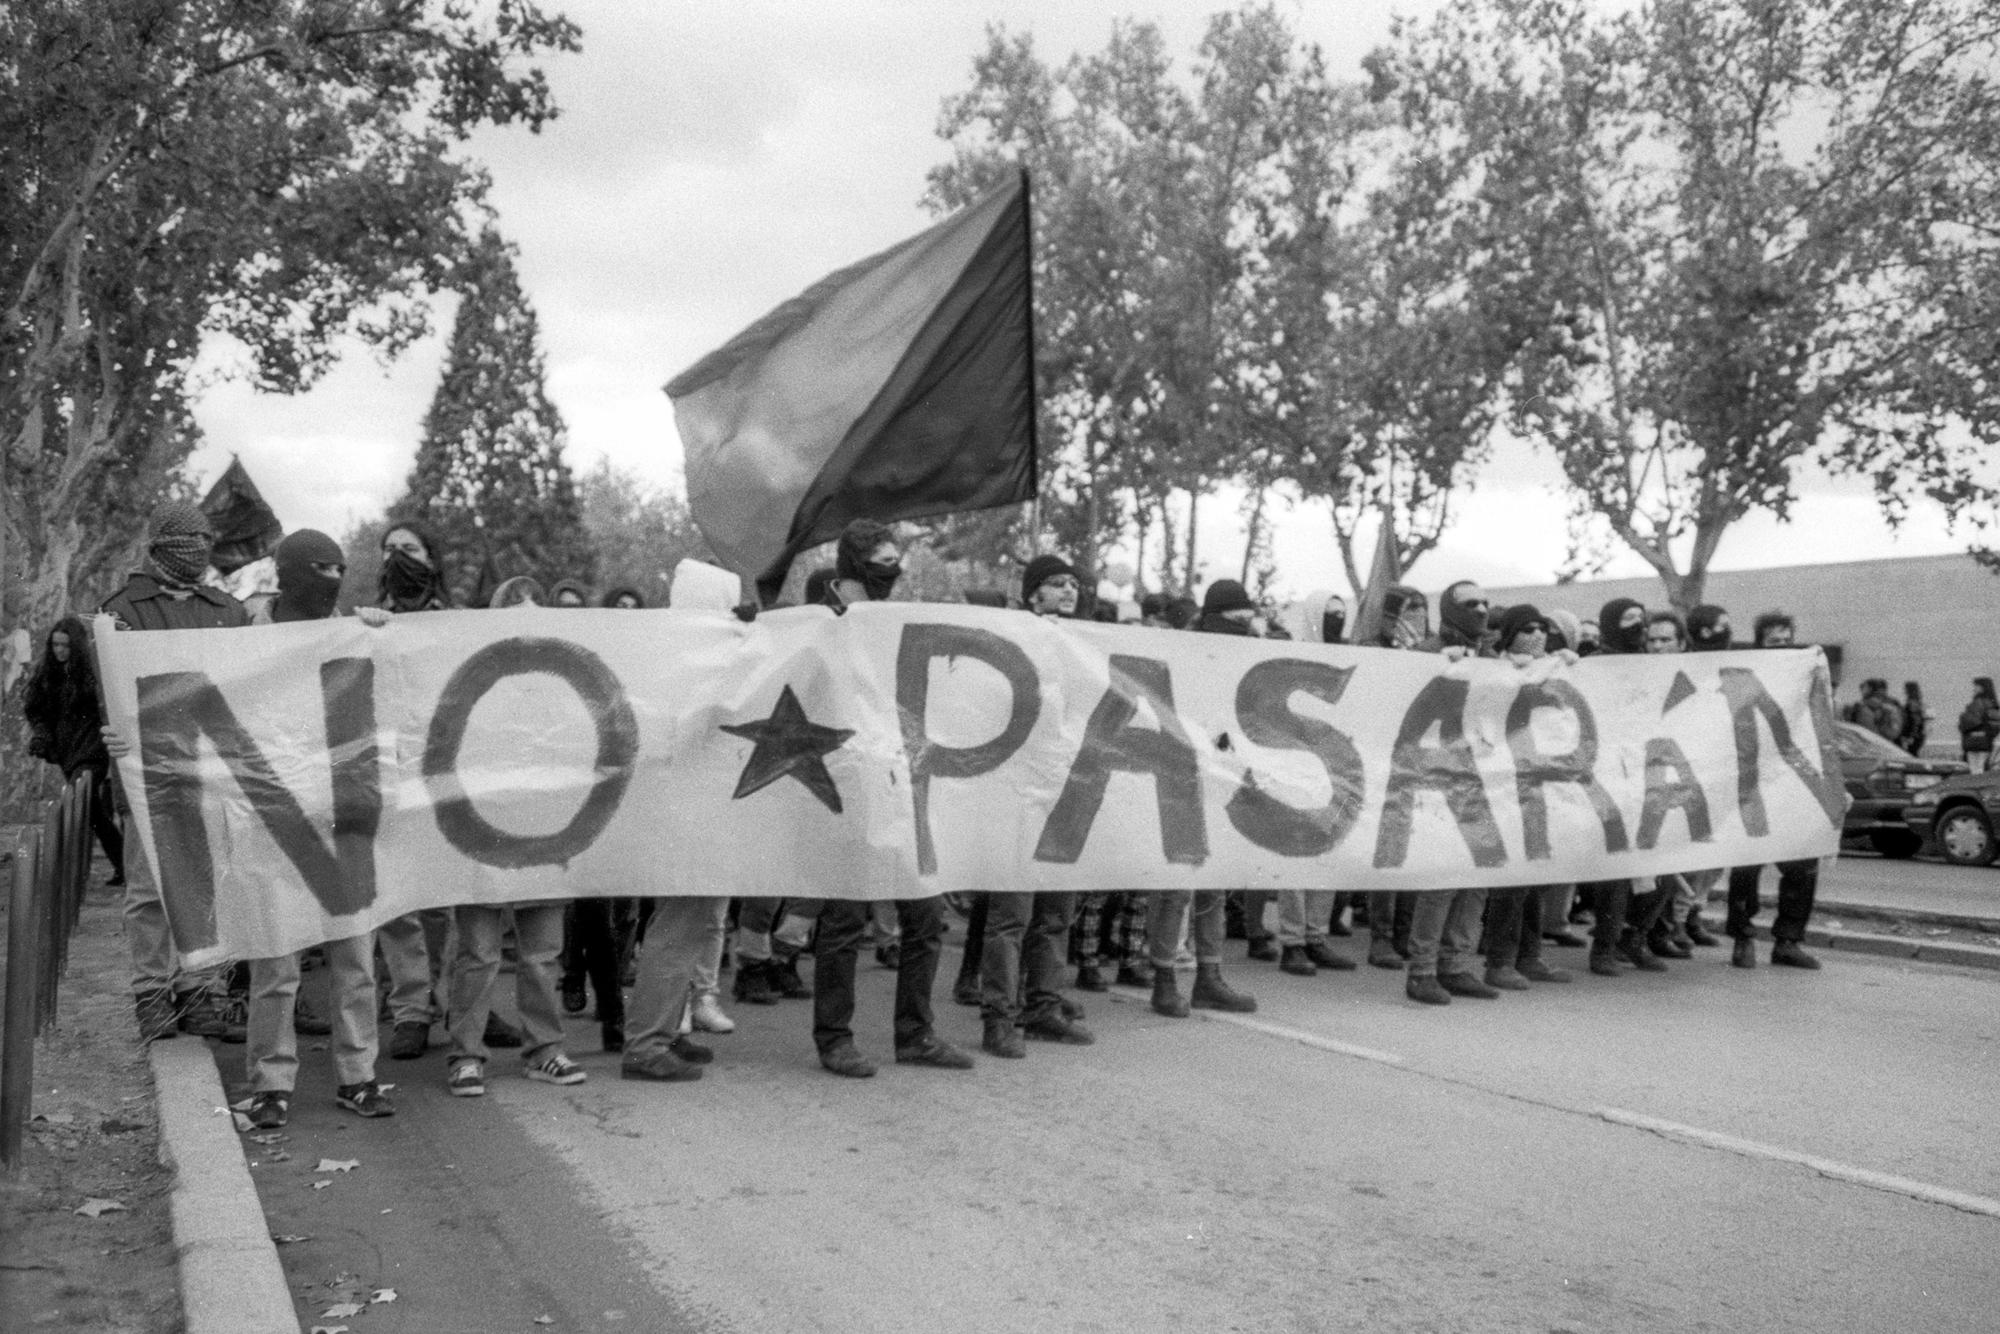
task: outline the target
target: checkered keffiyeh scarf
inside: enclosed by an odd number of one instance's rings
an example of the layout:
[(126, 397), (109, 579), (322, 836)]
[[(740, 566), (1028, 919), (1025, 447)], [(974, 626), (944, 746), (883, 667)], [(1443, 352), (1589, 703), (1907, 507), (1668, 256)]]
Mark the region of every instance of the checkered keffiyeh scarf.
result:
[(206, 515), (195, 505), (182, 502), (169, 502), (157, 508), (153, 514), (148, 554), (157, 571), (169, 582), (182, 585), (193, 585), (199, 582), (207, 568), (213, 549), (214, 531)]

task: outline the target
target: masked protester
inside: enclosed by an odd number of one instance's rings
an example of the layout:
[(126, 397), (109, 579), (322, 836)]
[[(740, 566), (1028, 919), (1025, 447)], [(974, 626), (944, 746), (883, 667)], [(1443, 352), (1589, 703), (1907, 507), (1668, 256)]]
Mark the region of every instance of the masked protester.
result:
[[(376, 1080), (377, 1037), (374, 932), (324, 943), (334, 1020), (301, 1021), (299, 955), (250, 960), (247, 1066), (252, 1089), (248, 1118), (260, 1130), (286, 1126), (298, 1071), (297, 1036), (301, 1031), (332, 1035), (337, 1082), (335, 1104), (367, 1119), (391, 1116), (395, 1109)], [(326, 534), (307, 529), (289, 534), (275, 550), (279, 592), (252, 620), (259, 624), (320, 620), (334, 615), (347, 565), (341, 547)]]
[[(1414, 891), (1370, 891), (1366, 902), (1371, 941), (1366, 958), (1370, 966), (1390, 970), (1404, 970), (1408, 959), (1410, 935), (1417, 899)], [(1406, 585), (1393, 585), (1385, 592), (1381, 625), (1372, 644), (1376, 647), (1407, 650), (1419, 649), (1430, 639), (1428, 601), (1423, 592)]]
[[(1223, 579), (1212, 582), (1205, 591), (1201, 614), (1194, 628), (1202, 633), (1263, 637), (1263, 621), (1255, 604), (1240, 581)], [(1244, 890), (1229, 892), (1225, 908), (1226, 933), (1234, 937), (1239, 927), (1247, 941), (1247, 959), (1266, 963), (1279, 957), (1275, 934), (1265, 927), (1266, 908), (1276, 895), (1270, 890)]]
[[(1488, 894), (1483, 887), (1416, 892), (1410, 929), (1405, 991), (1408, 998), (1421, 1004), (1446, 1005), (1456, 996), (1492, 1000), (1501, 994), (1474, 972), (1479, 934)], [(1491, 601), (1481, 586), (1471, 580), (1449, 584), (1440, 600), (1440, 631), (1422, 646), (1425, 651), (1440, 653), (1450, 661), (1485, 654), (1490, 644), (1488, 613)]]
[[(852, 1030), (857, 957), (869, 922), (869, 905), (855, 899), (828, 899), (821, 908), (815, 948), (814, 1039), (823, 1068), (849, 1078), (871, 1077), (877, 1068), (855, 1047)], [(901, 934), (894, 1021), (896, 1062), (947, 1069), (970, 1069), (974, 1058), (936, 1035), (931, 999), (944, 927), (941, 895), (895, 901)], [(839, 612), (857, 602), (885, 600), (892, 593), (902, 570), (901, 553), (889, 529), (876, 521), (857, 518), (846, 526), (837, 544), (835, 574), (824, 603)]]
[[(1677, 924), (1676, 944), (1683, 936), (1688, 946), (1703, 948), (1717, 946), (1721, 941), (1707, 926), (1702, 916), (1702, 910), (1725, 875), (1726, 868), (1713, 868), (1685, 873), (1680, 877), (1683, 888), (1676, 892), (1670, 918)], [(1695, 607), (1687, 617), (1687, 638), (1690, 651), (1699, 653), (1726, 651), (1733, 647), (1733, 633), (1728, 612), (1719, 605), (1703, 604)]]
[[(1153, 968), (1152, 1009), (1165, 1017), (1189, 1017), (1192, 1007), (1242, 1013), (1255, 1012), (1255, 997), (1235, 990), (1223, 979), (1221, 966), (1225, 928), (1225, 891), (1155, 889), (1150, 896), (1147, 937)], [(1211, 584), (1205, 592), (1201, 614), (1195, 628), (1208, 633), (1249, 636), (1254, 606), (1240, 582), (1224, 579)], [(1196, 959), (1196, 976), (1190, 994), (1184, 998), (1179, 991), (1175, 969), (1177, 951), (1185, 930), (1191, 933)]]
[(90, 788), (90, 811), (93, 830), (113, 868), (111, 887), (125, 887), (124, 842), (115, 814), (113, 789), (109, 779), (110, 759), (103, 736), (104, 717), (91, 654), (89, 634), (80, 617), (65, 617), (48, 633), (43, 656), (29, 680), (23, 699), (23, 713), (32, 730), (28, 753), (60, 768), (66, 784), (85, 774)]
[[(246, 1038), (238, 1000), (230, 996), (225, 970), (179, 971), (155, 872), (137, 839), (126, 851), (127, 883), (123, 917), (132, 961), (132, 986), (140, 1035), (148, 1041), (171, 1037), (177, 1030), (239, 1043)], [(209, 566), (215, 534), (207, 516), (194, 504), (170, 501), (157, 507), (150, 520), (146, 562), (101, 608), (124, 631), (239, 627), (248, 624), (247, 611), (225, 591), (200, 583)], [(118, 738), (112, 757), (129, 753), (130, 738)]]
[(1696, 607), (1689, 613), (1687, 626), (1690, 650), (1696, 652), (1722, 651), (1731, 649), (1733, 634), (1727, 611), (1722, 607), (1712, 604), (1703, 604)]
[(416, 520), (396, 520), (384, 533), (381, 545), (382, 564), (378, 587), (378, 606), (395, 613), (446, 609), (452, 605), (442, 572), (443, 554), (433, 531)]
[[(1514, 886), (1488, 889), (1484, 921), (1486, 967), (1483, 981), (1497, 990), (1529, 990), (1531, 983), (1568, 983), (1572, 978), (1567, 971), (1547, 965), (1542, 958), (1542, 927), (1547, 909), (1566, 910), (1568, 886)], [(1548, 656), (1559, 656), (1573, 665), (1576, 655), (1566, 650), (1549, 650), (1550, 623), (1536, 607), (1526, 604), (1510, 608), (1499, 618), (1494, 646), (1500, 657), (1525, 673)]]
[[(1622, 879), (1588, 883), (1579, 890), (1588, 899), (1594, 916), (1589, 967), (1594, 974), (1610, 978), (1623, 975), (1620, 961), (1646, 972), (1664, 971), (1667, 965), (1647, 947), (1645, 932), (1665, 909), (1667, 898), (1655, 887), (1637, 895), (1632, 880)], [(1648, 614), (1644, 605), (1630, 598), (1615, 598), (1604, 603), (1597, 621), (1601, 637), (1600, 656), (1636, 655), (1646, 653)]]
[[(1775, 965), (1811, 970), (1820, 969), (1820, 961), (1802, 947), (1815, 902), (1819, 867), (1818, 859), (1809, 858), (1778, 863), (1778, 903), (1771, 931), (1774, 942), (1769, 960)], [(1763, 866), (1733, 867), (1729, 876), (1726, 931), (1734, 940), (1731, 965), (1746, 969), (1756, 967), (1754, 919), (1761, 907), (1760, 882)], [(1759, 614), (1754, 624), (1754, 642), (1758, 648), (1792, 648), (1796, 639), (1793, 618), (1779, 610)]]
[[(387, 1005), (392, 1026), (389, 1054), (392, 1060), (417, 1060), (428, 1050), (432, 1023), (443, 1014), (437, 1001), (438, 977), (445, 962), (441, 955), (449, 929), (450, 910), (428, 909), (384, 923), (375, 933), (384, 968), (389, 978)], [(392, 520), (381, 538), (377, 611), (396, 615), (448, 609), (453, 605), (443, 572), (447, 556), (433, 531), (419, 520), (400, 518)], [(489, 1047), (519, 1046), (521, 1036), (496, 1015), (485, 1040)]]

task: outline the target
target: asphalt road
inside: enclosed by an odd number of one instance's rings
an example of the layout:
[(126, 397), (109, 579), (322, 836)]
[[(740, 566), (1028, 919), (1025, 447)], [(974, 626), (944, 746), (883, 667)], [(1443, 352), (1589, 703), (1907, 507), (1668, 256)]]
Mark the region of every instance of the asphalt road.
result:
[[(660, 1305), (618, 1308), (658, 1329), (889, 1331), (984, 1330), (1802, 1330), (1965, 1329), (1990, 1321), (2000, 1299), (2000, 1151), (1988, 1131), (2000, 1094), (1996, 979), (1970, 970), (1842, 957), (1821, 973), (1731, 970), (1714, 950), (1663, 976), (1630, 975), (1431, 1011), (1404, 1003), (1396, 976), (1375, 972), (1295, 980), (1262, 965), (1232, 969), (1264, 1002), (1254, 1021), (1160, 1019), (1135, 1000), (1094, 1006), (1101, 1042), (956, 1074), (888, 1066), (872, 1082), (839, 1081), (812, 1064), (803, 1006), (752, 1011), (701, 1084), (660, 1087), (618, 1082), (600, 1057), (590, 1084), (569, 1091), (496, 1078), (482, 1116), (498, 1116), (559, 1168), (585, 1210), (625, 1241)], [(861, 1019), (865, 1046), (886, 1047), (888, 975), (874, 974)], [(974, 1013), (952, 1007), (946, 1030), (970, 1041)]]

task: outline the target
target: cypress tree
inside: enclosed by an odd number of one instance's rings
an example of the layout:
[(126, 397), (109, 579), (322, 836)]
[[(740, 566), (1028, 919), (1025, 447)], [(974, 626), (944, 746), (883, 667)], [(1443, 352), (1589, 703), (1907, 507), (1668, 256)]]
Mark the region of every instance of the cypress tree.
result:
[(445, 575), (460, 605), (483, 605), (491, 583), (516, 575), (531, 575), (548, 587), (565, 578), (593, 581), (597, 556), (584, 522), (575, 481), (564, 457), (565, 425), (547, 395), (536, 313), (520, 287), (511, 245), (488, 228), (455, 284), (462, 295), (443, 376), (425, 420), (424, 434), (405, 493), (391, 515), (422, 518), (435, 527), (444, 546)]

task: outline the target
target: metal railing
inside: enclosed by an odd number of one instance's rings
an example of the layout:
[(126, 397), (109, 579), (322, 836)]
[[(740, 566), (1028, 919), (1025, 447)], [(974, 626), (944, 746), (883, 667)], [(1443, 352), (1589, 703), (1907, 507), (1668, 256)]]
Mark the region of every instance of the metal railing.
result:
[(41, 824), (21, 833), (15, 850), (8, 924), (6, 985), (0, 1042), (0, 1166), (12, 1171), (20, 1165), (24, 1133), (32, 1102), (34, 1043), (55, 1016), (59, 983), (66, 967), (69, 942), (81, 910), (91, 863), (91, 775), (85, 772), (68, 783), (56, 800), (46, 803)]

